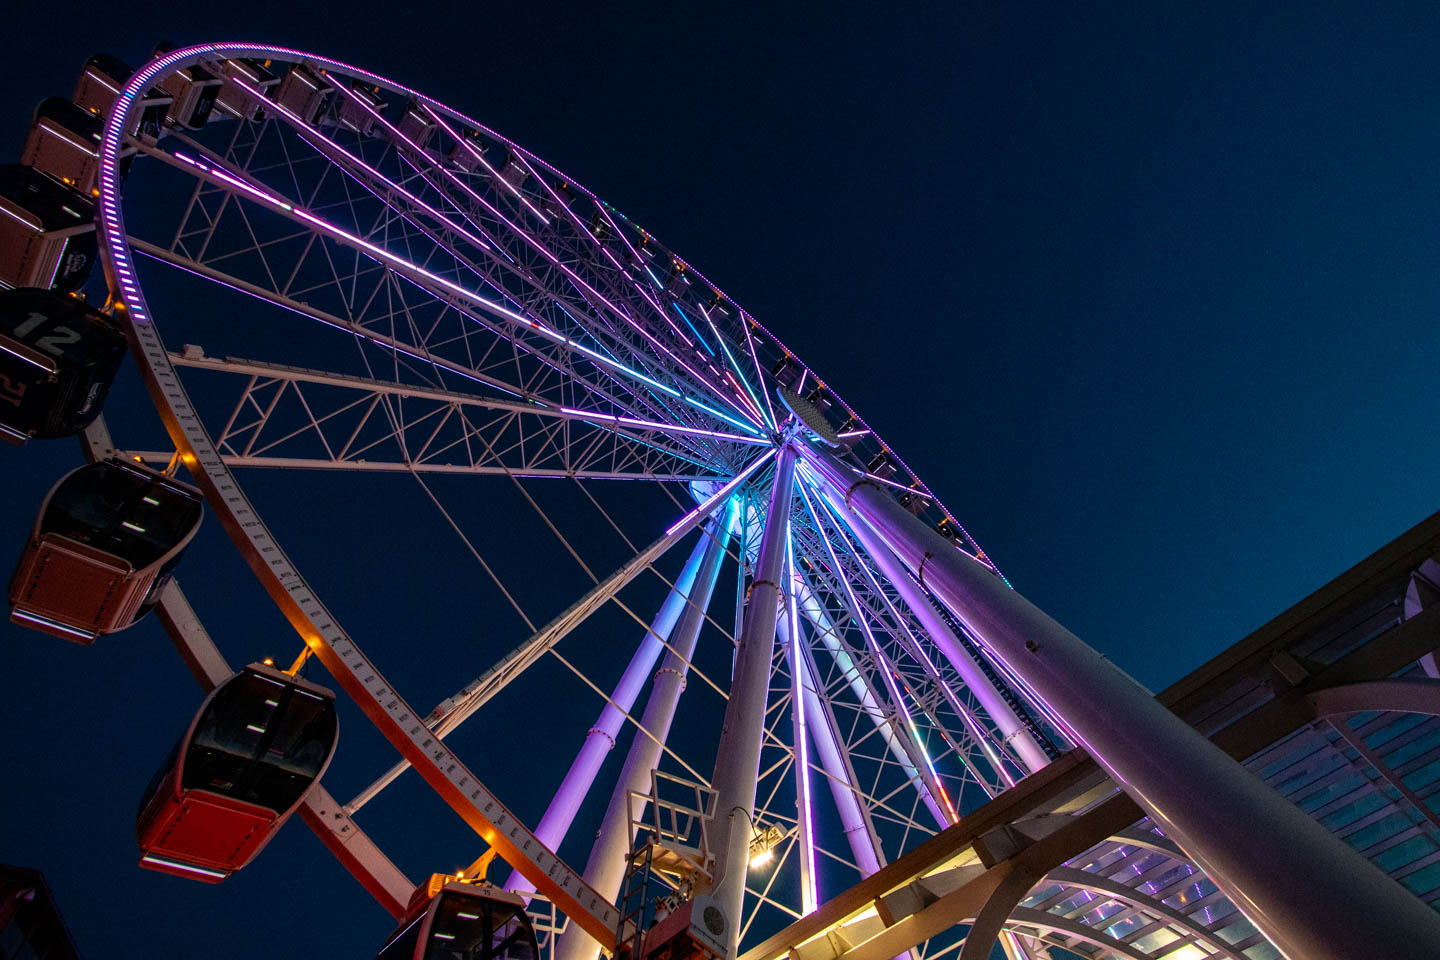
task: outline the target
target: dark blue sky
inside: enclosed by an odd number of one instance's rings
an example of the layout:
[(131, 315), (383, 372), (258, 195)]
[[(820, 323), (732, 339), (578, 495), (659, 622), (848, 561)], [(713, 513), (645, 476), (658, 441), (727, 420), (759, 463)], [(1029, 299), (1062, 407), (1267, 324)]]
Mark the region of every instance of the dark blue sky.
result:
[[(332, 55), (417, 87), (487, 123), (572, 174), (685, 256), (787, 342), (884, 436), (955, 512), (1021, 591), (1155, 690), (1167, 684), (1437, 509), (1440, 264), (1440, 16), (1430, 5), (1204, 4), (1185, 12), (1127, 3), (1083, 13), (1044, 6), (922, 5), (880, 16), (870, 5), (819, 5), (778, 15), (766, 5), (568, 7), (548, 4), (342, 5), (305, 17), (281, 9), (154, 4), (80, 12), (22, 0), (0, 76), (0, 154), (17, 155), (34, 102), (69, 90), (86, 56), (103, 49), (138, 64), (156, 41), (261, 40)], [(6, 626), (0, 636), (0, 719), (12, 733), (1, 756), (0, 859), (45, 869), (86, 957), (151, 957), (207, 928), (226, 932), (203, 956), (291, 956), (285, 938), (298, 924), (315, 956), (363, 956), (388, 924), (297, 824), (232, 882), (202, 892), (134, 870), (128, 819), (148, 766), (195, 707), (195, 692), (153, 623), (85, 650)], [(39, 496), (76, 455), (63, 443), (7, 451), (0, 542), (16, 552)], [(456, 830), (432, 804), (422, 829)]]

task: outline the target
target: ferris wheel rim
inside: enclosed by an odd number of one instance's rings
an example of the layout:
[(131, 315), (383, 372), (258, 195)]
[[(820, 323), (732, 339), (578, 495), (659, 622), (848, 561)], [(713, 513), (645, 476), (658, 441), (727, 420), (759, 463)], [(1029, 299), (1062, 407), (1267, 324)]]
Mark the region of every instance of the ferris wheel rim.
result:
[[(245, 498), (223, 458), (219, 455), (189, 403), (169, 356), (162, 347), (136, 276), (130, 240), (125, 231), (116, 166), (117, 151), (132, 103), (116, 109), (108, 120), (102, 150), (100, 213), (101, 257), (115, 302), (123, 307), (137, 333), (132, 343), (147, 385), (188, 468), (194, 473), (233, 540), (249, 542), (252, 566), (262, 566), (268, 562), (254, 533), (256, 529), (278, 550), (273, 537)], [(162, 74), (214, 58), (248, 56), (271, 56), (305, 64), (330, 67), (344, 74), (371, 81), (429, 104), (519, 150), (546, 170), (564, 177), (552, 166), (490, 129), (411, 89), (350, 65), (282, 47), (241, 44), (209, 44), (184, 48), (150, 61), (131, 78), (122, 97), (128, 100)], [(309, 589), (293, 566), (277, 570), (273, 562), (260, 578), (270, 577), (271, 593), (313, 650), (329, 649), (335, 664), (340, 656), (320, 631), (315, 620), (299, 609), (308, 601), (332, 627), (335, 622)], [(779, 346), (779, 340), (741, 309), (741, 323), (748, 339), (752, 330), (761, 331)], [(705, 518), (698, 510), (666, 533), (673, 539), (684, 524), (686, 533)], [(338, 633), (358, 660), (377, 678), (379, 674), (342, 630)], [(380, 725), (357, 692), (342, 682), (350, 696)], [(765, 404), (771, 408), (771, 398), (765, 390), (764, 372), (757, 369)], [(594, 194), (575, 184), (598, 204), (604, 204)], [(918, 488), (931, 500), (928, 489), (920, 483)], [(190, 414), (189, 426), (182, 420), (186, 409)], [(761, 463), (758, 457), (749, 462), (752, 468)], [(600, 908), (594, 900), (588, 903), (592, 910)], [(322, 656), (333, 674), (337, 669)], [(247, 532), (246, 525), (259, 525)], [(794, 356), (781, 345), (786, 356)]]

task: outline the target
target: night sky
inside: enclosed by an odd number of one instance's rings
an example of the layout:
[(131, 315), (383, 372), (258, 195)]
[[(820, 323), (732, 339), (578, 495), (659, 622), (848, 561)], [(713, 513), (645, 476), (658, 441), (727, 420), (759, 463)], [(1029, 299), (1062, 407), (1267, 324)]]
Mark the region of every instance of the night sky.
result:
[[(920, 5), (881, 16), (872, 5), (822, 5), (779, 15), (769, 6), (474, 4), (339, 4), (303, 18), (270, 6), (37, 4), (25, 0), (5, 18), (11, 41), (0, 71), (0, 154), (17, 158), (34, 103), (69, 90), (88, 55), (107, 50), (138, 66), (157, 40), (275, 42), (352, 62), (456, 106), (572, 174), (701, 269), (825, 377), (940, 495), (1020, 591), (1154, 690), (1165, 686), (1436, 510), (1439, 471), (1440, 147), (1440, 14), (1428, 5), (1206, 4), (1187, 12), (1119, 2), (1085, 14), (1056, 5)], [(84, 957), (368, 957), (391, 924), (301, 825), (292, 823), (251, 867), (215, 888), (138, 871), (131, 829), (138, 792), (200, 699), (157, 624), (150, 622), (85, 649), (8, 625), (0, 626), (1, 860), (44, 870)], [(445, 575), (414, 563), (443, 532), (430, 514), (413, 520), (417, 540), (281, 536), (308, 572), (331, 551), (368, 551), (395, 579), (385, 600), (428, 628), (443, 622), (443, 606), (407, 599)], [(79, 456), (65, 441), (4, 450), (0, 543), (17, 555), (41, 496)], [(284, 636), (278, 615), (249, 606), (259, 595), (211, 522), (200, 561), (180, 568), (182, 583), (240, 603), (220, 630)], [(385, 829), (456, 838), (455, 866), (479, 852), (456, 818), (412, 784), (386, 815)], [(528, 778), (526, 755), (494, 760), (494, 787), (519, 810), (545, 801), (555, 777)], [(352, 716), (340, 746), (383, 756), (377, 737)], [(475, 673), (466, 664), (411, 699), (424, 708)], [(587, 700), (557, 756), (568, 753), (599, 703)], [(142, 417), (133, 369), (115, 394)], [(518, 738), (500, 726), (484, 732), (498, 756)], [(289, 637), (233, 657), (294, 648)]]

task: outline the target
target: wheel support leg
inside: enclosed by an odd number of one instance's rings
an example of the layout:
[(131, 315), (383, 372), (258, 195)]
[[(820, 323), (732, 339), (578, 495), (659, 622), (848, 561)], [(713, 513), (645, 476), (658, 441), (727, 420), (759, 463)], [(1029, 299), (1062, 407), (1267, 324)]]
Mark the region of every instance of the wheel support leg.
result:
[(969, 631), (1032, 687), (1094, 758), (1196, 860), (1256, 926), (1288, 957), (1310, 960), (1344, 960), (1366, 956), (1440, 956), (1440, 916), (1162, 705), (1143, 687), (1010, 588), (985, 565), (962, 552), (915, 517), (857, 469), (807, 447), (806, 461), (825, 482), (833, 506), (868, 523), (908, 567), (916, 571)]

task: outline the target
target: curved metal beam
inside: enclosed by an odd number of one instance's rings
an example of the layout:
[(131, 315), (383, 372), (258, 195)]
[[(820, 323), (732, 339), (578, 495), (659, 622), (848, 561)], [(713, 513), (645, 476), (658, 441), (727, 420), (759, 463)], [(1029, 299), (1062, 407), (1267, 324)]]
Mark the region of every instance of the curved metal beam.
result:
[[(1148, 913), (1161, 918), (1169, 924), (1179, 926), (1230, 960), (1247, 960), (1243, 954), (1235, 950), (1212, 931), (1196, 923), (1192, 917), (1148, 896), (1141, 891), (1114, 880), (1069, 867), (1061, 867), (1050, 871), (1045, 878), (1069, 886), (1090, 890), (1133, 905)], [(1230, 921), (1233, 915), (1228, 915), (1226, 919)]]
[[(1105, 935), (1080, 923), (1045, 912), (1028, 908), (1017, 908), (1011, 912), (1011, 928), (1018, 924), (1058, 933), (1081, 940), (1130, 960), (1153, 960), (1152, 955), (1140, 951), (1132, 945)], [(1068, 946), (1056, 944), (1064, 949), (1072, 949)]]
[(995, 885), (976, 914), (956, 960), (987, 960), (992, 954), (994, 946), (1009, 917), (1037, 880), (1037, 875), (1024, 865), (1018, 864), (1003, 875), (999, 883)]
[(1306, 700), (1314, 709), (1317, 717), (1327, 717), (1339, 714), (1373, 711), (1388, 711), (1440, 715), (1440, 680), (1428, 678), (1392, 678), (1348, 683), (1315, 690), (1307, 694)]

